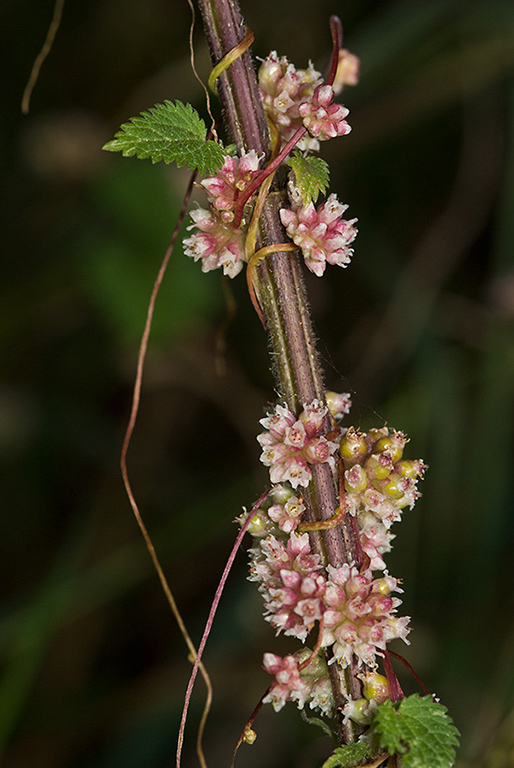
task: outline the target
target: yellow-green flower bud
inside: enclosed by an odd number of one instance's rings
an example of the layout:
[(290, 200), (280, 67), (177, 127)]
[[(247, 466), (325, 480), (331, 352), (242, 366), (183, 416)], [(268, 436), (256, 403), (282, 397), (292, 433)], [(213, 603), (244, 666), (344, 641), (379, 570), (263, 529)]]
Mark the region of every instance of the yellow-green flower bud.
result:
[(359, 725), (367, 725), (370, 721), (369, 710), (368, 712), (369, 703), (367, 699), (361, 698), (362, 699), (352, 700), (346, 704), (343, 711), (344, 715)]
[(388, 682), (386, 677), (375, 672), (371, 672), (361, 678), (364, 680), (363, 691), (364, 697), (368, 700), (375, 700), (379, 703), (383, 703), (389, 696)]
[(393, 462), (386, 454), (371, 454), (365, 462), (366, 470), (376, 477), (378, 479), (386, 479), (393, 469)]
[(272, 526), (273, 525), (269, 519), (265, 511), (261, 509), (259, 509), (252, 519), (247, 530), (253, 536), (263, 536), (267, 534)]
[(386, 453), (394, 463), (398, 461), (403, 457), (403, 449), (406, 441), (405, 436), (400, 433), (394, 433), (393, 435), (384, 437), (378, 440), (374, 448), (375, 451)]
[(371, 428), (367, 434), (372, 444), (374, 444), (383, 437), (387, 437), (389, 433), (388, 427), (384, 427), (380, 428)]
[(257, 737), (257, 733), (252, 729), (250, 728), (246, 728), (244, 732), (243, 737), (244, 742), (250, 745), (252, 745), (255, 741)]
[(367, 452), (367, 445), (364, 433), (356, 431), (353, 427), (350, 427), (341, 441), (339, 449), (340, 454), (344, 461), (346, 466), (354, 464), (363, 458)]
[(365, 469), (360, 464), (356, 464), (344, 473), (344, 478), (346, 491), (353, 493), (359, 493), (367, 488), (368, 484), (368, 478)]
[(384, 577), (380, 579), (376, 579), (374, 583), (374, 591), (384, 595), (388, 595), (394, 587), (391, 583), (391, 578)]
[(404, 492), (399, 486), (399, 482), (402, 478), (395, 473), (393, 473), (382, 483), (381, 487), (383, 491), (394, 499), (400, 499), (404, 496)]
[(402, 476), (414, 479), (422, 475), (425, 468), (425, 466), (421, 460), (403, 460), (397, 462), (394, 468), (396, 472)]

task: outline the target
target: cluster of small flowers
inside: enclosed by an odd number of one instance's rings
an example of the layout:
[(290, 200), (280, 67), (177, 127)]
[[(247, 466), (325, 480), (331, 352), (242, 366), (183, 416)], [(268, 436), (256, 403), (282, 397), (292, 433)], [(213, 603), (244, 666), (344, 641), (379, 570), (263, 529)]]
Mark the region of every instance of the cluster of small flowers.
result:
[(308, 700), (311, 709), (318, 708), (324, 714), (331, 717), (334, 707), (334, 701), (325, 661), (317, 654), (308, 662), (308, 658), (312, 656), (310, 649), (306, 647), (299, 652), (283, 658), (277, 655), (269, 653), (264, 654), (263, 663), (264, 670), (275, 677), (275, 682), (262, 703), (271, 703), (276, 711), (280, 711), (288, 700), (293, 700), (297, 702), (298, 708), (302, 709)]
[[(308, 534), (291, 533), (287, 538), (279, 524), (286, 519), (293, 519), (296, 528), (305, 509), (302, 501), (285, 485), (274, 490), (270, 501), (255, 514), (248, 530), (254, 535), (257, 544), (251, 550), (250, 580), (257, 582), (264, 599), (266, 619), (276, 630), (304, 642), (314, 625), (322, 619), (324, 626), (320, 648), (332, 647), (334, 659), (343, 668), (348, 666), (354, 654), (364, 667), (375, 667), (377, 654), (384, 650), (388, 641), (394, 638), (406, 639), (409, 618), (395, 616), (400, 600), (389, 595), (393, 591), (399, 591), (396, 580), (388, 575), (375, 578), (370, 570), (359, 572), (356, 567), (346, 565), (339, 568), (327, 567), (328, 578), (324, 575), (319, 555), (312, 552)], [(295, 700), (301, 709), (308, 700), (312, 709), (317, 707), (327, 714), (332, 706), (328, 671), (322, 657), (318, 653), (303, 670), (298, 666), (310, 656), (308, 649), (283, 659), (273, 654), (265, 654), (263, 667), (276, 678), (266, 698), (278, 711), (288, 699)], [(294, 508), (292, 518), (286, 513)]]
[(199, 208), (190, 213), (193, 223), (187, 229), (196, 231), (183, 241), (185, 255), (202, 261), (202, 271), (206, 272), (222, 267), (224, 274), (234, 278), (240, 271), (246, 259), (244, 221), (238, 229), (233, 226), (235, 204), (238, 198), (247, 188), (255, 175), (259, 172), (259, 156), (252, 150), (240, 158), (226, 155), (223, 166), (216, 176), (205, 178), (199, 185), (206, 191), (210, 206), (208, 210)]
[(293, 532), (285, 542), (272, 535), (260, 540), (258, 546), (251, 550), (250, 580), (257, 581), (265, 602), (266, 620), (279, 632), (283, 631), (285, 635), (293, 636), (304, 642), (315, 622), (320, 620), (325, 610), (323, 598), (327, 581), (320, 572), (322, 568), (320, 557), (311, 551), (308, 533), (298, 535)]
[[(310, 134), (298, 142), (297, 146), (304, 150), (319, 150), (319, 141), (347, 134), (351, 129), (345, 119), (348, 114), (347, 108), (333, 101), (335, 93), (333, 87), (323, 83), (321, 74), (310, 64), (307, 70), (297, 70), (287, 59), (272, 52), (262, 64), (259, 71), (259, 82), (261, 98), (269, 120), (276, 126), (285, 144), (302, 125)], [(194, 232), (183, 241), (185, 254), (196, 261), (201, 260), (203, 273), (222, 267), (225, 274), (232, 278), (238, 274), (247, 258), (245, 251), (245, 222), (234, 228), (234, 211), (237, 200), (259, 171), (259, 158), (253, 150), (240, 157), (226, 156), (222, 169), (214, 176), (204, 179), (200, 184), (208, 195), (209, 209), (199, 208), (191, 212), (192, 224), (187, 228)], [(348, 264), (353, 252), (350, 246), (358, 232), (354, 226), (356, 219), (346, 220), (342, 216), (348, 207), (338, 202), (336, 195), (332, 194), (327, 201), (316, 209), (312, 201), (305, 205), (301, 199), (293, 199), (292, 208), (280, 210), (281, 220), (293, 242), (301, 248), (307, 267), (319, 277), (323, 274), (328, 263), (344, 266)], [(359, 60), (347, 51), (341, 51), (335, 86), (339, 91), (344, 83), (357, 83)]]
[(322, 435), (328, 408), (317, 399), (306, 405), (298, 418), (284, 406), (277, 405), (274, 412), (259, 422), (266, 428), (266, 432), (260, 434), (257, 439), (263, 449), (260, 459), (270, 469), (270, 477), (272, 484), (288, 482), (295, 488), (309, 485), (312, 475), (309, 464), (328, 463), (331, 467), (335, 466), (334, 454), (338, 447), (337, 443), (330, 441)]
[(386, 568), (382, 555), (390, 550), (390, 542), (393, 537), (389, 531), (392, 523), (400, 519), (403, 508), (412, 507), (420, 494), (417, 488), (417, 482), (422, 476), (426, 467), (422, 460), (403, 460), (403, 450), (408, 438), (402, 433), (384, 427), (364, 433), (349, 427), (340, 444), (339, 451), (343, 461), (347, 511), (357, 517), (361, 538), (361, 547), (370, 560), (369, 567), (373, 570)]
[(310, 62), (307, 70), (298, 70), (284, 57), (279, 58), (276, 52), (272, 52), (262, 63), (258, 75), (261, 99), (269, 120), (278, 129), (284, 145), (302, 125), (308, 130), (310, 137), (304, 138), (298, 143), (298, 148), (306, 150), (319, 150), (319, 141), (350, 133), (351, 129), (345, 119), (348, 114), (347, 108), (340, 104), (334, 104), (334, 89), (329, 85), (323, 84), (322, 76)]
[(359, 571), (356, 567), (346, 564), (338, 568), (327, 566), (329, 578), (327, 582), (324, 598), (325, 611), (322, 647), (332, 646), (334, 656), (343, 667), (349, 666), (353, 653), (361, 663), (371, 667), (375, 665), (377, 651), (385, 650), (387, 642), (396, 638), (401, 638), (407, 642), (409, 617), (395, 617), (396, 609), (402, 601), (389, 595), (393, 591), (401, 592), (397, 585), (397, 580), (387, 574), (379, 578), (374, 578), (371, 570)]
[[(425, 467), (422, 461), (402, 460), (406, 437), (401, 433), (382, 428), (363, 433), (351, 428), (345, 431), (338, 428), (336, 420), (349, 411), (349, 395), (329, 392), (326, 399), (332, 416), (332, 432), (342, 435), (339, 444), (327, 440), (321, 433), (327, 428), (328, 409), (317, 400), (305, 405), (298, 419), (284, 406), (279, 406), (260, 423), (268, 430), (257, 438), (264, 449), (261, 459), (270, 469), (271, 482), (282, 482), (253, 517), (248, 529), (256, 541), (251, 551), (250, 579), (257, 582), (264, 599), (266, 619), (276, 630), (304, 642), (316, 624), (320, 623), (319, 653), (313, 656), (308, 649), (284, 658), (265, 653), (263, 668), (275, 677), (266, 699), (277, 711), (289, 700), (294, 700), (301, 709), (306, 703), (328, 715), (332, 710), (333, 703), (327, 667), (322, 656), (323, 649), (330, 648), (334, 662), (344, 669), (356, 657), (364, 685), (362, 700), (349, 701), (344, 711), (344, 716), (365, 724), (375, 707), (387, 697), (387, 681), (376, 672), (377, 660), (391, 640), (400, 638), (407, 642), (409, 618), (396, 616), (401, 600), (390, 595), (400, 591), (397, 580), (385, 572), (376, 577), (373, 571), (386, 569), (382, 556), (390, 547), (390, 527), (405, 505), (412, 505), (419, 494), (416, 484)], [(316, 447), (322, 439), (324, 460), (334, 467), (334, 446), (338, 447), (344, 473), (347, 513), (357, 516), (363, 552), (368, 556), (360, 569), (354, 564), (323, 568), (320, 557), (312, 551), (308, 533), (297, 532), (306, 508), (302, 500), (290, 486), (307, 485), (310, 480), (311, 440)]]
[(327, 263), (333, 264), (343, 267), (348, 265), (354, 250), (349, 247), (357, 235), (357, 231), (354, 225), (358, 219), (344, 220), (343, 214), (349, 206), (340, 204), (335, 194), (331, 194), (326, 202), (316, 208), (312, 201), (305, 205), (301, 202), (292, 204), (292, 208), (280, 210), (281, 221), (286, 228), (287, 233), (294, 243), (301, 248), (307, 268), (319, 277), (323, 275)]
[(257, 581), (264, 598), (267, 620), (277, 631), (304, 641), (316, 622), (324, 617), (322, 647), (332, 646), (335, 657), (344, 668), (348, 665), (354, 653), (364, 665), (374, 665), (377, 650), (384, 650), (387, 642), (396, 637), (406, 638), (408, 619), (394, 616), (401, 600), (389, 597), (392, 591), (399, 591), (396, 580), (387, 574), (375, 579), (370, 569), (361, 572), (354, 566), (344, 565), (339, 568), (327, 567), (328, 579), (323, 575), (319, 556), (312, 552), (308, 534), (291, 533), (287, 540), (270, 533), (262, 539), (262, 525), (258, 545), (250, 550), (251, 557), (250, 580)]
[[(308, 70), (298, 70), (284, 57), (278, 57), (276, 52), (272, 52), (262, 64), (258, 74), (261, 98), (268, 118), (277, 128), (285, 144), (302, 125), (309, 131), (309, 137), (301, 140), (297, 146), (301, 149), (315, 151), (319, 149), (319, 140), (326, 140), (349, 133), (351, 129), (346, 120), (349, 111), (343, 105), (334, 103), (334, 87), (323, 83), (321, 74), (310, 63)], [(307, 268), (319, 277), (323, 274), (328, 263), (344, 266), (348, 264), (353, 253), (349, 246), (356, 237), (357, 231), (354, 226), (356, 219), (346, 220), (342, 216), (348, 206), (340, 204), (335, 194), (331, 194), (327, 201), (316, 209), (312, 201), (305, 205), (293, 191), (292, 208), (280, 210), (280, 216), (290, 238), (301, 248)], [(359, 60), (347, 51), (341, 50), (336, 77), (339, 92), (345, 84), (356, 84), (358, 78)]]
[[(258, 73), (258, 79), (261, 99), (266, 113), (271, 122), (277, 127), (285, 144), (304, 123), (299, 111), (299, 106), (312, 100), (315, 88), (319, 86), (323, 81), (321, 73), (316, 70), (310, 62), (307, 70), (299, 70), (284, 57), (279, 57), (274, 50), (263, 62)], [(301, 150), (319, 150), (319, 142), (316, 138), (305, 137), (298, 145)]]

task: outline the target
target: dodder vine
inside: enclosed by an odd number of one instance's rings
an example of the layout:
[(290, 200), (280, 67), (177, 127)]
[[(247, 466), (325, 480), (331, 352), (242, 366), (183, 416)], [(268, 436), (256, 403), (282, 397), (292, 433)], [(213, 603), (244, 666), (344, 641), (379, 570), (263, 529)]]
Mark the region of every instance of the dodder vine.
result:
[[(388, 573), (384, 557), (391, 549), (391, 526), (420, 494), (416, 486), (425, 469), (423, 461), (403, 458), (406, 436), (384, 426), (365, 432), (341, 424), (350, 409), (349, 395), (325, 392), (301, 271), (301, 257), (308, 269), (321, 278), (329, 264), (345, 267), (352, 261), (356, 219), (343, 218), (347, 209), (332, 192), (319, 206), (316, 198), (328, 190), (328, 165), (315, 155), (323, 141), (349, 134), (348, 109), (334, 100), (345, 84), (357, 82), (358, 60), (341, 47), (341, 22), (331, 18), (333, 53), (326, 81), (312, 65), (301, 71), (274, 51), (262, 62), (257, 79), (248, 48), (251, 34), (245, 29), (236, 3), (231, 0), (199, 0), (230, 144), (208, 140), (206, 126), (190, 105), (167, 101), (125, 124), (105, 149), (192, 167), (205, 177), (201, 182), (209, 207), (193, 209), (184, 251), (207, 271), (219, 268), (232, 279), (247, 265), (250, 296), (269, 334), (280, 400), (261, 423), (265, 430), (258, 437), (273, 488), (239, 522), (252, 536), (250, 579), (256, 582), (264, 600), (265, 618), (276, 630), (294, 638), (304, 646), (283, 658), (269, 651), (262, 664), (273, 680), (262, 701), (279, 710), (289, 701), (318, 710), (340, 745), (325, 763), (326, 768), (359, 764), (450, 767), (458, 735), (444, 708), (429, 695), (405, 698), (395, 674), (387, 647), (392, 638), (407, 639), (409, 618), (397, 614), (399, 582)], [(203, 650), (212, 615), (201, 646)]]

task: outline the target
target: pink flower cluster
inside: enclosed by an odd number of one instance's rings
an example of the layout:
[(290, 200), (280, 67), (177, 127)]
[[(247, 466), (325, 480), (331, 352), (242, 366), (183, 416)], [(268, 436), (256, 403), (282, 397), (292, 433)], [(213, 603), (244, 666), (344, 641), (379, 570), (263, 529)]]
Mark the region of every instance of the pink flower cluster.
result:
[(185, 254), (196, 261), (201, 260), (203, 273), (222, 267), (225, 274), (234, 278), (241, 270), (246, 259), (245, 248), (245, 228), (234, 228), (233, 223), (235, 205), (239, 196), (248, 186), (253, 178), (259, 171), (259, 158), (253, 150), (240, 157), (226, 156), (223, 166), (217, 175), (205, 179), (199, 184), (206, 192), (210, 205), (208, 210), (200, 208), (190, 213), (193, 223), (187, 229), (196, 231), (183, 242)]
[(203, 273), (222, 267), (224, 274), (232, 278), (236, 276), (242, 269), (245, 258), (245, 233), (240, 230), (234, 230), (228, 226), (212, 211), (199, 208), (189, 213), (194, 223), (187, 228), (197, 230), (183, 241), (185, 254), (196, 261), (201, 260)]
[[(324, 567), (320, 555), (313, 552), (309, 534), (296, 532), (306, 508), (304, 499), (296, 495), (290, 486), (309, 482), (310, 468), (301, 464), (321, 439), (328, 408), (316, 400), (305, 406), (298, 419), (284, 406), (278, 406), (262, 423), (268, 430), (259, 436), (265, 462), (271, 467), (272, 481), (276, 473), (286, 483), (275, 487), (268, 498), (252, 517), (248, 530), (254, 536), (255, 544), (251, 551), (250, 580), (257, 582), (265, 603), (265, 618), (276, 631), (305, 642), (310, 633), (317, 633), (319, 652), (313, 656), (308, 648), (284, 658), (265, 653), (263, 668), (275, 677), (265, 700), (278, 710), (291, 699), (302, 709), (306, 703), (330, 716), (334, 705), (327, 665), (324, 657), (325, 649), (330, 649), (331, 662), (344, 669), (356, 660), (361, 671), (364, 699), (348, 702), (343, 714), (359, 723), (367, 723), (377, 705), (387, 695), (387, 682), (376, 672), (377, 660), (391, 640), (400, 638), (407, 642), (409, 618), (396, 615), (401, 600), (391, 594), (400, 591), (397, 580), (387, 573), (382, 555), (390, 549), (391, 534), (379, 515), (364, 503), (361, 494), (380, 493), (395, 506), (417, 495), (409, 483), (402, 491), (404, 477), (415, 482), (425, 468), (422, 462), (402, 460), (406, 437), (401, 433), (382, 428), (363, 433), (351, 428), (341, 434), (339, 449), (344, 476), (347, 511), (357, 516), (361, 547), (366, 557), (359, 569), (354, 563)], [(350, 409), (349, 395), (329, 392), (327, 398), (333, 418)], [(336, 444), (327, 442), (326, 458), (334, 466), (333, 448)], [(291, 466), (302, 468), (289, 476)], [(374, 570), (385, 571), (376, 578)], [(241, 525), (247, 518), (247, 514), (240, 518)], [(389, 526), (395, 514), (387, 519)]]
[(287, 701), (292, 700), (296, 701), (299, 708), (303, 709), (306, 702), (310, 700), (310, 709), (318, 708), (325, 714), (329, 716), (333, 713), (334, 702), (326, 665), (323, 659), (318, 655), (304, 668), (300, 670), (300, 666), (311, 655), (311, 651), (307, 648), (299, 653), (282, 658), (277, 655), (269, 653), (264, 654), (263, 663), (264, 669), (275, 678), (267, 696), (263, 699), (263, 703), (272, 703), (275, 711), (279, 711)]
[(312, 136), (321, 140), (326, 140), (348, 134), (352, 129), (345, 119), (349, 113), (348, 109), (341, 104), (334, 103), (334, 89), (329, 85), (320, 85), (315, 88), (311, 100), (300, 104), (298, 110), (304, 125)]
[[(300, 110), (300, 105), (311, 102), (316, 87), (322, 83), (322, 77), (320, 72), (316, 71), (310, 62), (307, 70), (297, 70), (293, 64), (289, 63), (286, 57), (278, 57), (277, 52), (272, 52), (264, 61), (260, 67), (258, 75), (261, 99), (268, 118), (276, 127), (279, 131), (284, 144), (288, 141), (303, 123), (303, 119)], [(319, 142), (316, 138), (306, 137), (299, 142), (298, 147), (304, 150), (319, 150)]]
[(398, 599), (390, 597), (390, 593), (394, 590), (398, 591), (396, 579), (388, 575), (375, 580), (371, 571), (359, 572), (356, 567), (345, 564), (341, 568), (327, 567), (329, 578), (327, 582), (324, 598), (325, 611), (324, 618), (323, 646), (332, 646), (335, 657), (343, 667), (349, 664), (354, 653), (362, 664), (371, 666), (375, 664), (377, 651), (385, 649), (387, 642), (399, 637), (406, 641), (409, 617), (395, 617), (397, 606), (402, 602)]
[(217, 175), (203, 179), (199, 184), (206, 192), (209, 201), (213, 210), (218, 212), (224, 223), (229, 224), (233, 221), (235, 205), (239, 196), (249, 185), (254, 177), (259, 171), (259, 158), (255, 151), (251, 150), (240, 158), (226, 155), (222, 168)]
[(269, 653), (265, 653), (263, 659), (263, 666), (266, 672), (274, 676), (275, 680), (267, 696), (263, 699), (263, 703), (272, 703), (275, 711), (279, 712), (288, 700), (297, 700), (299, 709), (303, 709), (305, 703), (309, 697), (309, 690), (308, 686), (301, 678), (297, 659), (294, 656), (290, 655), (283, 658), (277, 655)]
[[(304, 150), (319, 150), (319, 140), (325, 140), (350, 133), (351, 128), (345, 120), (349, 112), (343, 105), (334, 103), (334, 89), (329, 85), (323, 83), (321, 74), (310, 63), (308, 70), (298, 70), (284, 57), (279, 58), (276, 52), (272, 52), (262, 64), (258, 74), (261, 99), (269, 119), (278, 129), (285, 144), (290, 139), (299, 127), (306, 126), (311, 138), (303, 138), (297, 146)], [(351, 82), (351, 77), (345, 82)]]
[[(324, 617), (323, 647), (334, 645), (335, 657), (345, 667), (354, 653), (364, 664), (373, 665), (377, 649), (384, 649), (386, 644), (392, 637), (406, 637), (408, 619), (398, 619), (393, 615), (401, 600), (389, 597), (392, 591), (399, 591), (396, 580), (387, 574), (375, 579), (370, 569), (360, 572), (353, 566), (345, 565), (339, 568), (328, 567), (325, 577), (319, 555), (312, 552), (309, 535), (292, 532), (287, 538), (282, 530), (277, 530), (277, 535), (270, 534), (258, 539), (258, 544), (251, 551), (250, 580), (257, 581), (265, 603), (266, 619), (276, 630), (304, 641), (316, 622)], [(259, 525), (255, 535), (260, 537), (260, 532), (265, 526), (259, 516), (282, 517), (284, 504), (273, 504), (258, 511)], [(296, 497), (290, 496), (288, 502), (297, 503)], [(277, 494), (281, 495), (285, 489), (278, 489)]]
[(335, 194), (331, 194), (325, 202), (316, 209), (312, 201), (307, 205), (295, 205), (290, 209), (280, 209), (281, 220), (293, 242), (301, 248), (307, 267), (318, 276), (322, 276), (328, 263), (344, 267), (350, 262), (353, 251), (349, 246), (356, 237), (357, 231), (354, 226), (357, 219), (346, 220), (342, 217), (348, 206), (339, 203)]
[(277, 405), (274, 412), (260, 422), (268, 430), (256, 437), (262, 448), (261, 461), (270, 468), (270, 479), (273, 484), (287, 481), (295, 488), (309, 485), (312, 475), (309, 464), (326, 463), (333, 467), (335, 463), (333, 455), (339, 445), (322, 436), (327, 407), (315, 399), (312, 403), (304, 405), (304, 409), (298, 418), (284, 406)]
[(361, 536), (361, 547), (370, 559), (369, 567), (373, 570), (386, 568), (382, 555), (390, 550), (390, 542), (393, 536), (388, 532), (393, 523), (401, 518), (402, 510), (407, 506), (412, 507), (420, 494), (417, 488), (418, 481), (422, 476), (426, 467), (422, 460), (403, 460), (403, 450), (407, 440), (404, 434), (384, 427), (364, 433), (352, 428), (348, 429), (340, 444), (340, 453), (343, 459), (347, 511), (357, 517)]
[(250, 579), (259, 582), (259, 588), (263, 595), (267, 614), (266, 619), (278, 631), (304, 641), (315, 622), (320, 620), (324, 610), (323, 599), (325, 588), (325, 579), (320, 572), (321, 568), (319, 555), (312, 554), (308, 534), (297, 535), (293, 532), (285, 544), (274, 536), (270, 536), (260, 542), (260, 546), (252, 550), (251, 574)]

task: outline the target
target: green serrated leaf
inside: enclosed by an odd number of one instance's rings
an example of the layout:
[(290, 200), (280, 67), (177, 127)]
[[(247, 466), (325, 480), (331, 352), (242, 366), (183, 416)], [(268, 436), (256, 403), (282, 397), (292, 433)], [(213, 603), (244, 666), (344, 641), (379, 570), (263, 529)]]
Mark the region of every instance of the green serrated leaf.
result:
[(318, 157), (309, 155), (305, 157), (299, 150), (295, 150), (290, 157), (288, 163), (294, 173), (296, 186), (299, 190), (304, 204), (306, 205), (312, 200), (316, 201), (320, 192), (324, 193), (328, 187), (329, 177), (329, 166), (325, 161)]
[(206, 140), (207, 130), (204, 122), (190, 104), (166, 100), (163, 104), (158, 104), (122, 125), (115, 137), (102, 148), (109, 151), (121, 151), (125, 157), (135, 156), (141, 159), (151, 159), (153, 163), (161, 161), (167, 163), (176, 162), (178, 166), (188, 165), (190, 169), (197, 168), (201, 175), (214, 172), (222, 166), (225, 152), (223, 146), (212, 140)]
[(366, 743), (358, 742), (336, 748), (330, 757), (323, 764), (322, 768), (349, 768), (358, 764), (364, 758), (370, 754), (370, 746)]
[(451, 768), (455, 760), (456, 748), (459, 743), (459, 733), (448, 714), (446, 708), (429, 696), (421, 697), (417, 694), (397, 702), (387, 701), (378, 707), (372, 722), (372, 730), (379, 735), (381, 748), (387, 749), (388, 753), (401, 755), (403, 768)]

